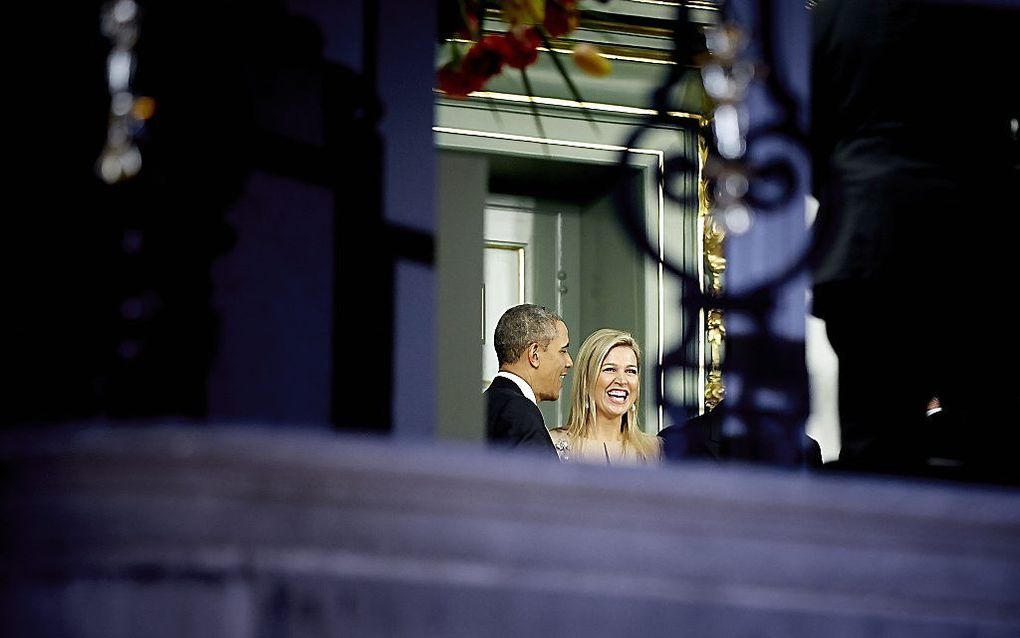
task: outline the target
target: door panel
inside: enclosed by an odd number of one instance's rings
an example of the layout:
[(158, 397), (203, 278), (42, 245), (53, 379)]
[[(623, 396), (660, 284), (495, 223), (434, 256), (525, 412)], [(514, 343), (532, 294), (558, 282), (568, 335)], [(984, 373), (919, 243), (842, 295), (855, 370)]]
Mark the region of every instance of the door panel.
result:
[(483, 363), (483, 390), (490, 383), (498, 371), (499, 367), (492, 340), (496, 324), (504, 311), (511, 307), (525, 302), (525, 279), (527, 243), (515, 243), (487, 240), (484, 249), (484, 275), (482, 287), (483, 319), (482, 357)]
[[(498, 319), (507, 308), (523, 302), (545, 306), (563, 317), (570, 329), (569, 315), (576, 313), (572, 307), (576, 305), (568, 295), (569, 290), (559, 277), (564, 267), (562, 221), (564, 211), (573, 207), (526, 197), (491, 195), (485, 211), (485, 258), (483, 292), (485, 299), (482, 385), (486, 387), (498, 370), (498, 364), (491, 340)], [(564, 424), (569, 408), (570, 375), (568, 375), (559, 401), (539, 403), (547, 425), (551, 428)], [(577, 351), (571, 334), (572, 354)]]

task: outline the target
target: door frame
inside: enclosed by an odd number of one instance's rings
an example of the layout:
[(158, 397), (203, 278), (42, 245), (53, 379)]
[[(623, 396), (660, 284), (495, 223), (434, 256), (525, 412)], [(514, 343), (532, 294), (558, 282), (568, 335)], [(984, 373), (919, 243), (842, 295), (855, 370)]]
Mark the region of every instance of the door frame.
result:
[[(499, 95), (488, 94), (485, 105), (473, 100), (438, 99), (434, 141), (439, 149), (538, 157), (597, 164), (618, 164), (623, 153), (628, 165), (639, 170), (644, 194), (647, 237), (658, 249), (659, 264), (649, 258), (646, 270), (646, 340), (654, 334), (654, 342), (643, 344), (648, 355), (653, 355), (657, 374), (645, 378), (644, 397), (663, 396), (670, 405), (686, 405), (703, 412), (706, 386), (706, 338), (704, 317), (697, 317), (698, 326), (683, 326), (683, 313), (667, 309), (678, 306), (683, 297), (680, 282), (664, 271), (661, 261), (667, 254), (672, 261), (685, 264), (691, 273), (704, 274), (704, 236), (700, 211), (683, 210), (680, 204), (665, 196), (663, 179), (665, 159), (687, 151), (699, 165), (697, 190), (703, 187), (701, 144), (703, 118), (697, 114), (672, 113), (672, 121), (646, 128), (638, 148), (621, 145), (651, 111), (607, 105), (583, 104), (592, 120), (581, 116), (582, 104), (560, 100), (553, 104), (535, 104), (543, 123), (540, 133), (532, 109), (515, 98), (500, 103)], [(680, 342), (686, 329), (697, 330), (691, 346), (698, 364), (694, 369), (662, 371), (663, 354)], [(645, 400), (643, 420), (657, 431), (666, 425), (663, 403)]]

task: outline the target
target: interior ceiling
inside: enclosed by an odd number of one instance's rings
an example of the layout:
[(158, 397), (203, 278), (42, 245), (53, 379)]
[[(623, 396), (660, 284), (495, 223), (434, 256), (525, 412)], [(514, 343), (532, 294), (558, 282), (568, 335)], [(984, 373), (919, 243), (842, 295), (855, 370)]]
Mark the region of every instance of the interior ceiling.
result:
[[(534, 197), (584, 205), (611, 192), (617, 178), (617, 167), (613, 165), (594, 164), (526, 156), (493, 154), (487, 156), (489, 164), (489, 192)], [(638, 170), (628, 167), (627, 174), (633, 176)]]

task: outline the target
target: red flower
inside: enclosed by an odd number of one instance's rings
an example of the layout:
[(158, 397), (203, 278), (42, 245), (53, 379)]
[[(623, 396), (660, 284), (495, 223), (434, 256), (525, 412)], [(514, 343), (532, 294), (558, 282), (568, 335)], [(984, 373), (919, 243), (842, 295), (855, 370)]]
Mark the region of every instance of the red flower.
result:
[(461, 59), (449, 62), (440, 69), (437, 75), (439, 88), (449, 95), (455, 97), (462, 97), (482, 88), (489, 79), (501, 71), (506, 59), (507, 46), (502, 36), (489, 35), (476, 42)]
[(569, 34), (577, 28), (579, 20), (579, 13), (577, 7), (577, 0), (550, 0), (547, 4), (543, 25), (547, 33), (554, 38)]
[(461, 64), (461, 69), (470, 76), (480, 79), (482, 84), (490, 78), (501, 71), (506, 59), (504, 38), (501, 36), (489, 35), (476, 42), (464, 57)]
[[(453, 33), (458, 37), (473, 40), (471, 47), (462, 56), (459, 42), (447, 38), (453, 60), (440, 68), (437, 75), (438, 87), (450, 96), (462, 97), (479, 90), (506, 65), (523, 70), (537, 61), (539, 48), (547, 35), (561, 38), (578, 28), (580, 12), (579, 8), (580, 0), (500, 0), (504, 20), (511, 24), (505, 33), (478, 38), (484, 0), (460, 0), (451, 6), (452, 0), (443, 0), (442, 6), (447, 6), (444, 33)], [(581, 45), (579, 50), (575, 47), (574, 56), (578, 66), (587, 73), (601, 75), (609, 73), (611, 63), (593, 47)]]
[(514, 27), (507, 31), (503, 38), (506, 64), (514, 68), (522, 69), (532, 64), (537, 60), (538, 54), (537, 49), (540, 43), (540, 38), (535, 29)]
[(438, 72), (437, 76), (439, 88), (445, 93), (452, 97), (465, 97), (470, 93), (479, 89), (483, 83), (478, 82), (476, 78), (464, 73), (459, 64), (455, 62), (450, 62), (443, 66)]

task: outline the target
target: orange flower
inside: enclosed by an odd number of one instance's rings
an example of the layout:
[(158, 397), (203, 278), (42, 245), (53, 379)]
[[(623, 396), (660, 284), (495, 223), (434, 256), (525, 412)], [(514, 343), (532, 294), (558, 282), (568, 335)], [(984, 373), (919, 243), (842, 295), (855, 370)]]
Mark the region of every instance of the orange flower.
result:
[(522, 24), (538, 24), (543, 22), (545, 15), (545, 0), (503, 0), (502, 5), (502, 11), (503, 19), (513, 25)]
[(590, 75), (599, 77), (607, 75), (611, 72), (612, 68), (611, 62), (601, 54), (597, 48), (590, 44), (583, 43), (574, 47), (573, 52), (573, 57), (576, 64), (582, 71)]

